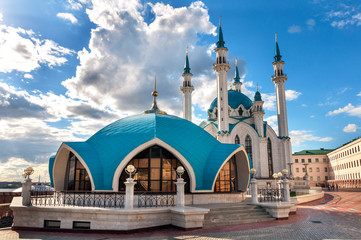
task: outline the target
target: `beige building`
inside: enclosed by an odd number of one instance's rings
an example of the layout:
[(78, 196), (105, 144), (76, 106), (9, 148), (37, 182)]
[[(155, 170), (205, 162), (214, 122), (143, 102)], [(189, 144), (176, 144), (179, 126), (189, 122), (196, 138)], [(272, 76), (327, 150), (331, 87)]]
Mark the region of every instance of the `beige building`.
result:
[(329, 161), (327, 154), (333, 150), (325, 149), (322, 148), (318, 150), (305, 150), (298, 152), (293, 153), (292, 158), (293, 162), (292, 167), (292, 175), (295, 180), (303, 180), (307, 172), (309, 183), (310, 187), (317, 186), (326, 186), (329, 179), (333, 177), (333, 173)]
[(336, 176), (328, 182), (336, 184), (341, 188), (361, 188), (361, 137), (350, 142), (345, 144), (329, 153), (327, 155), (330, 160), (330, 162)]

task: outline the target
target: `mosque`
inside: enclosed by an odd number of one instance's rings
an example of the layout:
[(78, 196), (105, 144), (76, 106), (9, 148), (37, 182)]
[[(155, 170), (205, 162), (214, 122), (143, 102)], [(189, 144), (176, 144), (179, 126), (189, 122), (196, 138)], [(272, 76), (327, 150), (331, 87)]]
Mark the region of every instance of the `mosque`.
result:
[(223, 36), (222, 29), (220, 24), (216, 50), (216, 62), (213, 66), (217, 76), (217, 96), (211, 104), (208, 113), (208, 119), (198, 126), (192, 123), (192, 93), (194, 89), (191, 80), (192, 76), (187, 51), (183, 77), (183, 84), (180, 88), (183, 94), (183, 118), (169, 115), (157, 107), (157, 91), (153, 91), (153, 105), (151, 109), (137, 115), (126, 117), (114, 122), (100, 130), (84, 142), (63, 142), (55, 155), (50, 158), (49, 169), (51, 182), (56, 191), (68, 190), (83, 191), (125, 191), (124, 183), (128, 175), (125, 170), (128, 165), (134, 165), (136, 169), (135, 177), (135, 192), (175, 192), (176, 170), (177, 166), (183, 166), (185, 170), (183, 177), (187, 183), (185, 189), (186, 194), (191, 195), (202, 194), (208, 198), (215, 193), (229, 193), (240, 196), (232, 199), (236, 201), (244, 199), (249, 182), (249, 171), (253, 166), (257, 171), (256, 177), (260, 180), (270, 181), (272, 174), (286, 168), (291, 159), (291, 145), (288, 131), (285, 92), (285, 82), (288, 78), (283, 72), (283, 65), (277, 40), (275, 60), (272, 64), (274, 68), (274, 75), (272, 79), (276, 88), (278, 127), (279, 135), (264, 121), (263, 102), (258, 88), (253, 101), (243, 94), (237, 65), (232, 89), (227, 89), (227, 71), (231, 68), (226, 59), (227, 50)]

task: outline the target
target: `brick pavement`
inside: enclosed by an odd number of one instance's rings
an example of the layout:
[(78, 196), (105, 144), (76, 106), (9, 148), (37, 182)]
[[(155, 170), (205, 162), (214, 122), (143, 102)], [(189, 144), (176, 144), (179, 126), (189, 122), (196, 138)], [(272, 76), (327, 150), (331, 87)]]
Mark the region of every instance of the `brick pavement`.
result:
[(109, 239), (153, 239), (157, 240), (166, 239), (208, 239), (212, 240), (229, 239), (290, 239), (298, 240), (309, 239), (361, 239), (361, 193), (351, 192), (330, 192), (326, 194), (325, 198), (311, 203), (300, 205), (296, 215), (291, 215), (288, 220), (283, 220), (239, 225), (189, 231), (185, 231), (173, 228), (168, 228), (149, 232), (145, 232), (130, 234), (85, 234), (63, 233), (48, 233), (4, 230), (0, 230), (0, 240), (34, 239), (51, 240), (55, 239), (64, 240), (72, 239), (76, 240)]

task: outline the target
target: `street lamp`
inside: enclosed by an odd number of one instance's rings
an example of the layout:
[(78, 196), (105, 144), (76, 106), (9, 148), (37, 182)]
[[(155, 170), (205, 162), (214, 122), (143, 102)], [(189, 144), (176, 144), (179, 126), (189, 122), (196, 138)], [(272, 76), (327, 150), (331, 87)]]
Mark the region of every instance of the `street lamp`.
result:
[(179, 166), (176, 170), (176, 172), (178, 175), (181, 180), (183, 173), (184, 175), (185, 169), (181, 166)]
[(31, 176), (34, 172), (34, 171), (32, 167), (27, 167), (24, 171), (24, 177), (28, 179), (30, 179), (30, 174)]
[(128, 165), (125, 170), (126, 173), (129, 174), (129, 178), (132, 178), (132, 175), (135, 173), (136, 169), (133, 165)]
[(250, 170), (250, 174), (252, 174), (252, 178), (254, 179), (255, 178), (256, 170), (257, 169), (253, 168), (251, 169)]
[(281, 171), (284, 177), (285, 178), (286, 178), (288, 174), (288, 170), (286, 169), (284, 169)]

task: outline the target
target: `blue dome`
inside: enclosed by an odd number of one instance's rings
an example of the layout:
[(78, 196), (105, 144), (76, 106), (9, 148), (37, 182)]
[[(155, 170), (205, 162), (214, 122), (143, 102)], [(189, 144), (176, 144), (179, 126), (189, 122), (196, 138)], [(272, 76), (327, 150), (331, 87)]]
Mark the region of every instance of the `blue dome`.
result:
[[(148, 114), (141, 114), (128, 117), (116, 121), (105, 127), (96, 133), (85, 142), (67, 142), (65, 143), (80, 155), (88, 167), (93, 178), (94, 184), (96, 190), (111, 190), (114, 175), (116, 170), (119, 165), (128, 154), (141, 145), (155, 138), (159, 139), (172, 147), (182, 155), (188, 162), (192, 166), (196, 180), (196, 190), (211, 190), (213, 182), (219, 169), (223, 163), (240, 145), (234, 144), (224, 144), (219, 142), (211, 135), (198, 126), (187, 120), (175, 116), (153, 113)], [(49, 165), (53, 167), (54, 158), (51, 158)], [(50, 174), (52, 179), (52, 170)]]
[[(231, 90), (229, 90), (228, 93), (228, 102), (229, 106), (233, 109), (237, 109), (240, 105), (243, 105), (245, 109), (248, 109), (252, 107), (252, 101), (245, 95), (244, 94), (237, 91)], [(217, 98), (215, 98), (212, 102), (210, 106), (209, 110), (213, 110), (215, 106), (216, 108), (217, 106)]]

